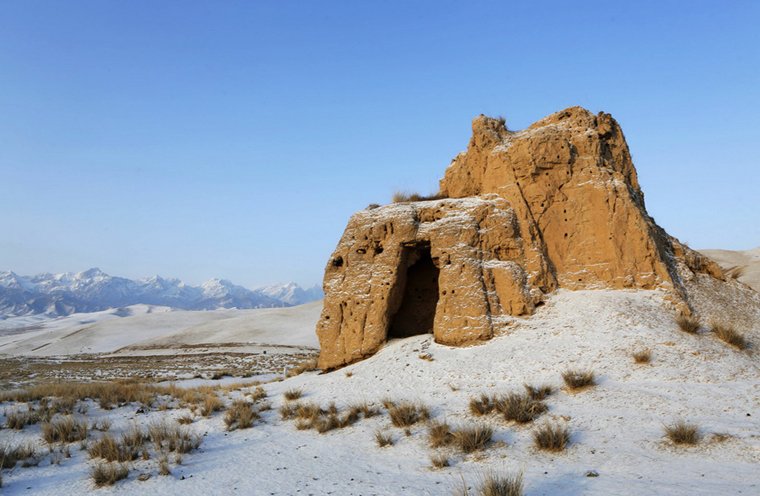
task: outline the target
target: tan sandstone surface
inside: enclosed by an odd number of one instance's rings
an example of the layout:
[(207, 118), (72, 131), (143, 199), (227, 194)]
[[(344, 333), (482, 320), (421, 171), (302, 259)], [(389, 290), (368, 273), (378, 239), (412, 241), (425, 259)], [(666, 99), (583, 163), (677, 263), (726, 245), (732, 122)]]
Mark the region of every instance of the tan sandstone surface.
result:
[(473, 134), (466, 151), (455, 157), (439, 184), (442, 199), (401, 203), (366, 209), (353, 215), (327, 266), (324, 280), (325, 304), (317, 329), (321, 350), (319, 366), (326, 371), (372, 355), (390, 338), (432, 332), (436, 342), (453, 346), (491, 338), (510, 316), (530, 314), (556, 289), (660, 289), (683, 313), (692, 313), (686, 283), (704, 276), (726, 281), (718, 265), (666, 234), (647, 213), (627, 144), (618, 123), (607, 113), (595, 115), (580, 107), (572, 107), (544, 118), (523, 131), (511, 132), (498, 120), (480, 115), (472, 121)]

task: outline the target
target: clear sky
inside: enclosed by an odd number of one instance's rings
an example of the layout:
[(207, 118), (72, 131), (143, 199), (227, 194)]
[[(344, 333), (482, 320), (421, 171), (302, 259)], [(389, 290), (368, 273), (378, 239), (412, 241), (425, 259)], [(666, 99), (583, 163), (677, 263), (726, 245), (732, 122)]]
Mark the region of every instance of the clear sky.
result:
[(276, 282), (320, 283), (325, 265), (351, 214), (371, 203), (387, 203), (395, 188), (433, 192), (451, 159), (468, 144), (471, 119), (480, 114), (505, 115), (510, 129), (520, 129), (553, 112), (574, 105), (611, 113), (621, 124), (629, 143), (650, 214), (671, 234), (697, 248), (749, 249), (760, 245), (760, 124), (760, 1), (552, 2), (530, 1), (233, 1), (2, 0), (0, 12), (0, 269), (21, 273), (80, 271), (94, 266), (116, 276), (141, 277), (157, 274), (197, 283), (216, 276), (250, 287)]

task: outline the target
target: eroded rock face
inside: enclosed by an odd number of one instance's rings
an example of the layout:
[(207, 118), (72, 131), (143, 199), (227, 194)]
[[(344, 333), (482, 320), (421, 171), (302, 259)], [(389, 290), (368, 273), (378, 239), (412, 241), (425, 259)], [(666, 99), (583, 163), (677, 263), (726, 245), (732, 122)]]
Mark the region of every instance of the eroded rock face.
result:
[(320, 368), (328, 370), (373, 354), (389, 338), (432, 331), (437, 343), (456, 345), (490, 338), (505, 316), (530, 314), (546, 295), (560, 286), (569, 289), (610, 288), (664, 289), (687, 314), (689, 310), (684, 281), (699, 272), (723, 279), (722, 272), (713, 262), (670, 237), (648, 216), (625, 139), (616, 121), (607, 114), (594, 115), (578, 106), (548, 116), (522, 132), (510, 132), (498, 120), (482, 116), (473, 120), (473, 135), (466, 151), (454, 158), (439, 186), (446, 199), (390, 205), (355, 213), (325, 270), (325, 307), (317, 329), (321, 345)]

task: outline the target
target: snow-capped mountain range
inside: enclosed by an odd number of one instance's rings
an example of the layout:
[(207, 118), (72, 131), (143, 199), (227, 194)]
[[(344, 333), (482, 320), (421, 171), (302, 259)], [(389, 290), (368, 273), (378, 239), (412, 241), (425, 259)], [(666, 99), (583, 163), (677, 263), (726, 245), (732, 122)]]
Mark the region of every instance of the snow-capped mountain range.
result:
[(135, 280), (112, 276), (94, 268), (76, 274), (68, 272), (55, 275), (47, 273), (30, 276), (20, 276), (10, 271), (0, 272), (0, 319), (5, 317), (42, 314), (53, 317), (79, 313), (92, 312), (138, 304), (164, 306), (185, 310), (209, 310), (225, 308), (236, 308), (243, 309), (291, 306), (318, 300), (324, 296), (319, 285), (304, 289), (294, 283), (276, 284), (250, 290), (234, 284), (227, 280), (211, 279), (197, 286), (187, 284), (178, 279), (164, 279), (158, 276)]

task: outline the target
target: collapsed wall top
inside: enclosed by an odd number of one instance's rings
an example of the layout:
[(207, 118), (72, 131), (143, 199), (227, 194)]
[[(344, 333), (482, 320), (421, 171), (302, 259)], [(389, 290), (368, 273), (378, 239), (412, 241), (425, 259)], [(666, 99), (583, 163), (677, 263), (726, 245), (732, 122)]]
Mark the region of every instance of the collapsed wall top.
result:
[(531, 314), (546, 294), (560, 287), (572, 289), (605, 288), (663, 289), (688, 313), (688, 303), (682, 280), (699, 271), (723, 278), (717, 265), (670, 237), (648, 215), (628, 148), (618, 123), (607, 113), (595, 115), (580, 107), (572, 107), (544, 118), (523, 131), (510, 132), (501, 121), (481, 115), (472, 121), (473, 134), (467, 149), (452, 161), (439, 185), (442, 199), (394, 204), (357, 212), (351, 219), (325, 270), (325, 306), (317, 328), (321, 346), (320, 369), (331, 369), (373, 354), (390, 337), (432, 332), (437, 342), (453, 345), (491, 337), (505, 315)]

